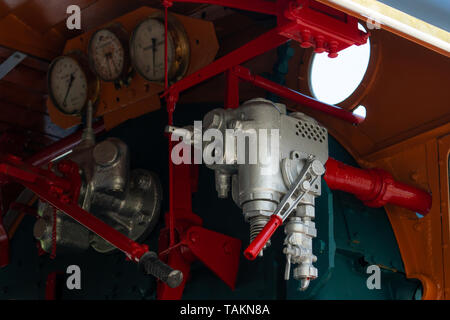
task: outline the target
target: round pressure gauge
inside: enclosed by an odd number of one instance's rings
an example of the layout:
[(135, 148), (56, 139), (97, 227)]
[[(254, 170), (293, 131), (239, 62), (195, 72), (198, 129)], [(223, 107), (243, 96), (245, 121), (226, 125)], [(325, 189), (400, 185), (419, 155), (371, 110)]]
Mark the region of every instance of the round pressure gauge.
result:
[(97, 78), (93, 76), (89, 69), (81, 60), (78, 55), (67, 55), (56, 58), (50, 65), (47, 79), (50, 98), (55, 107), (65, 114), (70, 115), (80, 115), (88, 100), (96, 101), (99, 91), (99, 86)]
[[(133, 32), (130, 42), (130, 53), (133, 66), (138, 73), (146, 80), (160, 82), (164, 81), (165, 76), (164, 72), (165, 58), (165, 26), (163, 17), (158, 14), (143, 21), (137, 26)], [(170, 17), (168, 21), (168, 43), (167, 47), (168, 73), (169, 80), (177, 80), (184, 76), (188, 68), (190, 56), (189, 45), (189, 41), (182, 25), (175, 18)]]
[(114, 25), (109, 27), (96, 31), (90, 39), (88, 50), (89, 61), (92, 69), (98, 76), (102, 80), (106, 82), (112, 82), (118, 80), (127, 73), (128, 66), (127, 64), (128, 46), (126, 41), (124, 41), (125, 33), (119, 25)]

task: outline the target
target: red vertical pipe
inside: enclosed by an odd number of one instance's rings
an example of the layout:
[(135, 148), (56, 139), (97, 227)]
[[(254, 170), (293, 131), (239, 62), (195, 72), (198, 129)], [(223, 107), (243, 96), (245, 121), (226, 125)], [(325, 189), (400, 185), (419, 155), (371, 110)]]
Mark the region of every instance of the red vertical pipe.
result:
[(361, 200), (369, 207), (380, 207), (390, 203), (424, 215), (428, 214), (431, 208), (432, 202), (431, 194), (423, 190), (394, 180), (391, 174), (381, 169), (372, 169), (366, 170), (352, 167), (331, 158), (326, 162), (326, 172), (324, 178), (330, 189), (344, 191), (353, 194)]
[(225, 103), (225, 109), (235, 109), (239, 107), (239, 79), (232, 70), (227, 70), (226, 73), (226, 82)]
[(165, 22), (165, 37), (164, 48), (165, 52), (164, 59), (164, 65), (165, 83), (165, 90), (167, 90), (168, 86), (168, 8), (170, 5), (168, 1), (164, 1)]

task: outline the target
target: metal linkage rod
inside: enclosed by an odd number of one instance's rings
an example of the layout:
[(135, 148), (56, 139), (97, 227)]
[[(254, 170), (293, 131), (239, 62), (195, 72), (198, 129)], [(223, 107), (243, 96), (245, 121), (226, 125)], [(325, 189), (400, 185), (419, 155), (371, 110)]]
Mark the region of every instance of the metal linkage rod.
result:
[[(41, 166), (47, 164), (52, 160), (61, 155), (71, 150), (81, 142), (83, 134), (83, 130), (78, 130), (78, 131), (56, 142), (42, 150), (26, 160), (27, 163), (36, 166)], [(103, 121), (98, 121), (92, 125), (93, 133), (97, 135), (105, 131), (105, 127)]]

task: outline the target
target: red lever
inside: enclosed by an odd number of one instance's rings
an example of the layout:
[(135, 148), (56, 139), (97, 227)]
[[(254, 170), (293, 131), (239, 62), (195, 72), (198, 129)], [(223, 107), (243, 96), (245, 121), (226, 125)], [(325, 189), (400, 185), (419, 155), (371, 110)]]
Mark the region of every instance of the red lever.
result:
[(255, 259), (279, 226), (281, 226), (283, 222), (281, 218), (277, 215), (272, 215), (271, 219), (268, 222), (263, 229), (251, 243), (248, 247), (244, 252), (244, 256), (249, 260), (253, 260)]

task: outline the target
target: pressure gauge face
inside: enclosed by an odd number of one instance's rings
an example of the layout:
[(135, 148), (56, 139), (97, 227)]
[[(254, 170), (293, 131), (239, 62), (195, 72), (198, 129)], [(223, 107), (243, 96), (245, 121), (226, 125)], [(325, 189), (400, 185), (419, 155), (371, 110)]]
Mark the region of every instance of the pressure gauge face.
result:
[(92, 69), (98, 76), (98, 77), (104, 81), (115, 81), (119, 79), (123, 73), (125, 66), (125, 50), (118, 36), (112, 31), (108, 29), (101, 29), (94, 34), (91, 39), (89, 45), (89, 58)]
[[(138, 25), (134, 31), (130, 43), (130, 52), (133, 65), (137, 72), (144, 78), (149, 81), (163, 81), (165, 77), (165, 27), (163, 22), (154, 18), (149, 18)], [(174, 60), (175, 51), (173, 37), (169, 32), (168, 37), (168, 52), (167, 56), (168, 60), (168, 70), (172, 69), (172, 65)]]
[(52, 63), (49, 70), (48, 81), (49, 95), (54, 105), (63, 113), (72, 115), (76, 114), (80, 114), (87, 102), (88, 96), (88, 82), (86, 74), (78, 61), (71, 57), (67, 56), (63, 56), (55, 59)]

